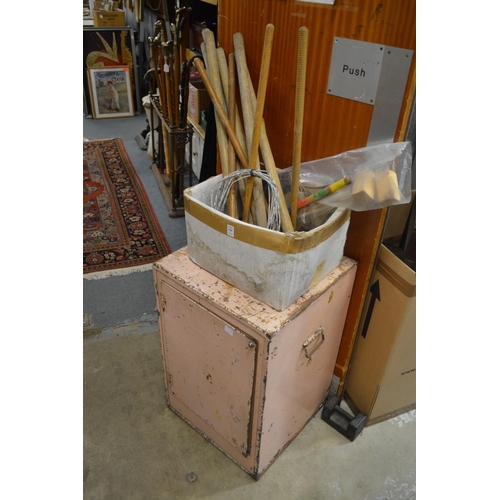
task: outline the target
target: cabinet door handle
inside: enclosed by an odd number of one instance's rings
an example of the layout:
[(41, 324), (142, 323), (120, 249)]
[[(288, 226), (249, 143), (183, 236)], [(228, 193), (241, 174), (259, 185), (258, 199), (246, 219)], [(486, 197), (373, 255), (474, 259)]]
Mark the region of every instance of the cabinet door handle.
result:
[(163, 313), (164, 312), (166, 311), (167, 304), (165, 296), (164, 297), (163, 293), (160, 293), (160, 300)]
[[(318, 327), (303, 343), (303, 347), (305, 351), (305, 355), (308, 360), (312, 362), (312, 356), (315, 351), (321, 346), (325, 339), (324, 331), (324, 327)], [(315, 343), (314, 347), (310, 348), (310, 346), (320, 335), (321, 339), (319, 342)]]

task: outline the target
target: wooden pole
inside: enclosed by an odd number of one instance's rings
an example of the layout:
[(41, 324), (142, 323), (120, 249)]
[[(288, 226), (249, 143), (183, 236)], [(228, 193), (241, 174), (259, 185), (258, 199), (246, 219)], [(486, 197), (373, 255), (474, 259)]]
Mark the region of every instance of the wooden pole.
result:
[[(201, 32), (204, 40), (208, 66), (207, 68), (209, 77), (215, 91), (215, 93), (225, 113), (227, 113), (227, 108), (224, 97), (217, 60), (215, 42), (213, 33), (210, 29), (206, 28)], [(228, 139), (219, 115), (216, 115), (217, 136), (222, 172), (225, 177), (228, 173)]]
[(308, 29), (303, 26), (299, 29), (298, 44), (298, 53), (296, 82), (295, 111), (293, 151), (292, 170), (291, 203), (291, 219), (294, 229), (296, 229), (297, 211), (297, 206), (299, 190), (302, 137), (304, 109), (305, 86), (307, 59), (308, 33)]
[[(282, 228), (284, 232), (289, 233), (294, 231), (287, 205), (282, 188), (277, 169), (271, 149), (265, 126), (265, 122), (263, 119), (262, 123), (260, 145), (262, 155), (266, 170), (273, 178), (278, 188), (280, 209)], [(235, 33), (233, 38), (235, 49), (235, 58), (238, 71), (238, 77), (241, 87), (241, 81), (251, 81), (246, 60), (243, 37), (241, 33)], [(250, 94), (252, 109), (256, 109), (256, 96), (252, 85), (250, 83), (248, 87)]]
[[(235, 69), (234, 54), (230, 53), (229, 56), (229, 72), (228, 81), (229, 87), (228, 91), (229, 95), (228, 103), (229, 111), (229, 120), (232, 127), (235, 128), (236, 118), (235, 114), (236, 110), (235, 87), (236, 83), (235, 78)], [(233, 183), (228, 196), (228, 213), (230, 217), (238, 218), (236, 198), (236, 185)], [(231, 142), (229, 142), (229, 150), (228, 155), (229, 157), (228, 170), (230, 174), (236, 170), (236, 157)]]
[(228, 137), (232, 144), (239, 159), (242, 164), (243, 168), (248, 169), (248, 159), (237, 137), (235, 132), (230, 123), (229, 119), (217, 94), (206, 70), (201, 59), (195, 59), (194, 64), (197, 69), (211, 99), (214, 105), (215, 110), (221, 122), (221, 125), (224, 126)]
[[(249, 156), (252, 145), (252, 137), (255, 124), (255, 107), (252, 106), (251, 96), (254, 91), (250, 78), (241, 78), (245, 73), (242, 61), (246, 62), (244, 50), (244, 46), (239, 38), (234, 38), (235, 55), (235, 59), (237, 67), (241, 102), (247, 149)], [(259, 210), (254, 199), (254, 194), (248, 191), (249, 186), (253, 186), (254, 177), (251, 183), (245, 182), (245, 196), (243, 199), (243, 204), (247, 198), (251, 200), (250, 210), (254, 213), (257, 225), (261, 226), (264, 220), (265, 210), (262, 214), (262, 208)], [(261, 179), (257, 179), (255, 193), (262, 192), (262, 201), (259, 207), (262, 207), (262, 203), (264, 198), (263, 193), (262, 183)], [(249, 168), (260, 169), (260, 165), (257, 160), (257, 164), (249, 164)], [(256, 214), (260, 211), (260, 215)], [(259, 225), (259, 217), (261, 222)]]
[[(218, 66), (223, 90), (227, 102), (229, 102), (229, 68), (226, 59), (223, 47), (218, 47), (216, 50)], [(232, 127), (235, 129), (236, 135), (247, 155), (248, 155), (248, 149), (246, 146), (246, 141), (245, 134), (239, 113), (237, 107), (235, 107), (235, 125)], [(235, 90), (235, 101), (236, 99), (236, 88)], [(235, 83), (236, 81), (236, 74), (235, 76)]]
[[(258, 162), (259, 162), (258, 151), (265, 99), (266, 95), (267, 86), (274, 34), (274, 25), (268, 24), (266, 28), (261, 64), (257, 96), (257, 100), (251, 146), (249, 156), (249, 167), (259, 169)], [(267, 219), (264, 200), (263, 193), (256, 192), (255, 203), (257, 224), (262, 227), (267, 227)], [(243, 214), (243, 221), (247, 223), (255, 178), (253, 176), (248, 179)], [(246, 98), (250, 99), (248, 88), (243, 90), (246, 92)]]
[[(216, 50), (222, 86), (227, 99), (229, 102), (229, 70), (223, 47), (218, 47)], [(235, 128), (236, 135), (241, 145), (247, 156), (248, 154), (247, 144), (245, 134), (238, 109), (238, 108), (235, 104), (235, 113), (236, 125), (232, 124), (233, 128)], [(238, 191), (242, 200), (245, 198), (246, 184), (244, 179), (240, 179), (238, 182)], [(251, 213), (249, 217), (249, 222), (253, 224), (253, 210), (251, 206)], [(237, 169), (243, 168), (239, 162), (238, 158), (235, 167)], [(235, 89), (235, 101), (236, 99), (236, 87)], [(235, 85), (236, 83), (236, 74), (235, 76)]]

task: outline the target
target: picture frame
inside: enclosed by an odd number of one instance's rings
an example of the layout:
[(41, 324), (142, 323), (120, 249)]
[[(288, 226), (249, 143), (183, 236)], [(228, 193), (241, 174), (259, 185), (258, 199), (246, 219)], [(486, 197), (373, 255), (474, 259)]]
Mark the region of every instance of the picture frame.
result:
[(134, 107), (136, 114), (140, 114), (141, 107), (140, 76), (136, 62), (136, 48), (134, 30), (132, 27), (83, 27), (83, 76), (84, 98), (84, 115), (88, 118), (93, 118), (88, 73), (88, 68), (100, 66), (107, 67), (128, 66), (130, 71), (133, 91)]
[(93, 115), (95, 119), (101, 119), (120, 118), (134, 116), (134, 108), (130, 70), (128, 66), (121, 66), (105, 67), (99, 66), (88, 68), (88, 77), (91, 99)]

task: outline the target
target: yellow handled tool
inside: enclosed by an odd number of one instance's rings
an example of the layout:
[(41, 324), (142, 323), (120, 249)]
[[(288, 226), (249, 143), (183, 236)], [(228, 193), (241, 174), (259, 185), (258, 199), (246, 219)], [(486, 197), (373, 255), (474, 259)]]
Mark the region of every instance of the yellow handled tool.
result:
[(333, 183), (327, 187), (322, 189), (311, 195), (297, 202), (297, 209), (300, 209), (333, 193), (337, 191), (350, 184), (351, 184), (351, 180), (348, 176), (342, 179)]

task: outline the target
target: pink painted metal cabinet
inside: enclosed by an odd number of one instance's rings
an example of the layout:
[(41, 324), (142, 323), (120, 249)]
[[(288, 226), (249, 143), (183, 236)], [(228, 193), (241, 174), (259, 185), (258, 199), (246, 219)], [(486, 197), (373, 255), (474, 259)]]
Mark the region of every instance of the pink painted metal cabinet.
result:
[(168, 407), (256, 479), (260, 477), (317, 412), (326, 398), (333, 374), (357, 266), (356, 262), (344, 257), (339, 267), (283, 311), (278, 311), (226, 283), (193, 263), (184, 247), (154, 264), (154, 271)]

